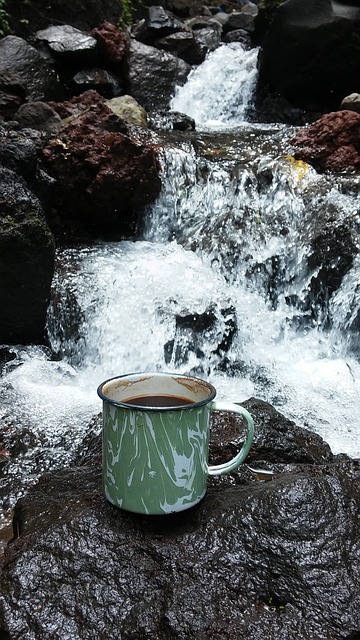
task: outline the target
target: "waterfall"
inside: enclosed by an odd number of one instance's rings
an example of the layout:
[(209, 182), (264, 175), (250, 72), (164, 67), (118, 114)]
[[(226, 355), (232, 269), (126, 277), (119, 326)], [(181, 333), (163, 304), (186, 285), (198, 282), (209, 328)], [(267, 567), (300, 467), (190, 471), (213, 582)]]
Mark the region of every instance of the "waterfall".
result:
[(208, 125), (213, 127), (238, 123), (246, 120), (247, 111), (250, 105), (256, 81), (258, 50), (255, 48), (245, 51), (240, 43), (232, 43), (228, 45), (223, 45), (209, 54), (203, 64), (190, 72), (187, 83), (183, 86), (178, 88), (170, 106), (172, 110), (185, 113), (194, 119), (197, 126)]
[[(191, 114), (204, 128), (165, 146), (162, 161), (162, 191), (157, 201), (148, 208), (139, 239), (58, 250), (48, 322), (50, 347), (15, 347), (16, 359), (6, 365), (0, 383), (0, 419), (28, 430), (35, 446), (18, 459), (18, 473), (24, 475), (24, 483), (33, 481), (39, 470), (55, 468), (69, 463), (86, 433), (90, 420), (102, 410), (95, 390), (104, 379), (134, 371), (152, 370), (191, 372), (210, 380), (218, 390), (218, 398), (241, 402), (253, 395), (269, 401), (283, 414), (324, 437), (335, 453), (345, 452), (354, 457), (360, 456), (359, 404), (360, 374), (358, 335), (360, 260), (356, 259), (329, 304), (330, 327), (319, 314), (311, 316), (305, 304), (308, 299), (310, 278), (317, 274), (304, 268), (311, 249), (309, 241), (319, 218), (351, 221), (359, 236), (358, 177), (320, 176), (310, 167), (287, 156), (287, 141), (292, 132), (284, 125), (260, 125), (243, 121), (256, 71), (257, 51), (245, 52), (237, 45), (219, 47), (189, 78), (188, 84), (177, 92), (171, 108)], [(215, 121), (224, 125), (215, 131)]]

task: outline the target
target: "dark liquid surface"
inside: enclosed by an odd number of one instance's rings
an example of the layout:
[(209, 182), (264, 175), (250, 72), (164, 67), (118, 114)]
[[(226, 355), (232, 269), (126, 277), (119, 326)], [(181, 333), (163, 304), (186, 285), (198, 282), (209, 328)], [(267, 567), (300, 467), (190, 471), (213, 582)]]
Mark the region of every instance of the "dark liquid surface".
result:
[(193, 401), (182, 397), (171, 395), (145, 395), (141, 396), (136, 396), (132, 397), (122, 400), (123, 403), (145, 407), (174, 407), (185, 406), (193, 403)]

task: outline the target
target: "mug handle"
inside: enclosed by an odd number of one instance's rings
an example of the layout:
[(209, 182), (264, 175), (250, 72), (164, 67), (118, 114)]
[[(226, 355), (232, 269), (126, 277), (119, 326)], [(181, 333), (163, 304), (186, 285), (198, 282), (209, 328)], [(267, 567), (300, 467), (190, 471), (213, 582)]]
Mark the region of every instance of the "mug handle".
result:
[(254, 437), (254, 425), (252, 417), (246, 409), (241, 406), (232, 403), (228, 403), (220, 401), (213, 401), (211, 407), (211, 411), (224, 411), (234, 413), (245, 418), (247, 425), (247, 433), (245, 441), (241, 449), (236, 456), (229, 461), (225, 463), (217, 465), (210, 465), (208, 468), (208, 475), (213, 476), (224, 475), (234, 470), (244, 461), (248, 454)]

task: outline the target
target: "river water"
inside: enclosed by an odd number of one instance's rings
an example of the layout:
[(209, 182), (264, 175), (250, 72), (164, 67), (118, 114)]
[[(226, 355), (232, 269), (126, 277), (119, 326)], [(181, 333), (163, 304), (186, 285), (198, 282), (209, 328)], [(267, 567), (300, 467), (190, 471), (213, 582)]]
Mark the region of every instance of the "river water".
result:
[[(174, 98), (172, 107), (195, 118), (197, 132), (169, 136), (162, 159), (163, 189), (157, 202), (148, 209), (137, 240), (58, 250), (52, 302), (49, 308), (48, 329), (51, 349), (31, 346), (15, 347), (16, 360), (8, 364), (0, 383), (2, 422), (28, 429), (34, 445), (18, 457), (17, 474), (24, 476), (24, 488), (42, 470), (60, 467), (70, 462), (93, 417), (102, 410), (96, 388), (105, 378), (140, 370), (190, 371), (208, 379), (218, 389), (218, 398), (241, 402), (253, 395), (270, 402), (285, 415), (321, 435), (336, 453), (344, 452), (356, 458), (360, 453), (360, 365), (354, 354), (358, 337), (346, 331), (359, 310), (360, 259), (356, 260), (329, 304), (330, 325), (320, 313), (313, 317), (301, 307), (309, 288), (309, 273), (304, 266), (310, 250), (308, 241), (317, 219), (335, 215), (338, 223), (351, 218), (355, 237), (359, 238), (358, 179), (353, 176), (321, 177), (310, 167), (289, 157), (288, 140), (293, 131), (284, 125), (262, 125), (245, 121), (256, 77), (256, 51), (244, 52), (238, 44), (217, 49), (190, 77)], [(23, 491), (18, 489), (12, 501)]]

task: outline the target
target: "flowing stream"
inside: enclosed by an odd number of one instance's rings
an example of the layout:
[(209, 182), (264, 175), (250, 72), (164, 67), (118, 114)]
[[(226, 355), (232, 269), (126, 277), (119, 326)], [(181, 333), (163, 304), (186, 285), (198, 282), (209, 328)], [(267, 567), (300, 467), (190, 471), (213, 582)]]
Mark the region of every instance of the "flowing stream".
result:
[(308, 311), (309, 284), (320, 268), (315, 267), (311, 273), (305, 267), (310, 251), (309, 238), (314, 234), (319, 221), (336, 220), (340, 233), (342, 222), (351, 220), (354, 236), (359, 239), (358, 179), (354, 176), (319, 176), (312, 168), (291, 158), (287, 141), (293, 132), (284, 125), (262, 125), (245, 121), (256, 77), (256, 50), (245, 53), (239, 45), (224, 45), (208, 57), (175, 96), (171, 107), (195, 118), (197, 130), (190, 134), (169, 135), (162, 159), (163, 190), (157, 202), (148, 209), (137, 240), (58, 250), (53, 289), (54, 300), (49, 308), (48, 329), (51, 347), (15, 347), (16, 359), (6, 366), (0, 382), (1, 403), (0, 416), (3, 423), (27, 430), (31, 446), (18, 457), (16, 472), (24, 478), (23, 486), (11, 495), (10, 506), (41, 470), (61, 467), (70, 462), (88, 430), (91, 419), (102, 410), (96, 387), (108, 377), (141, 370), (189, 371), (206, 378), (216, 386), (219, 398), (240, 402), (254, 395), (267, 401), (298, 424), (317, 432), (329, 443), (334, 453), (344, 452), (356, 458), (360, 453), (360, 366), (358, 358), (359, 335), (348, 330), (359, 312), (360, 260), (356, 258), (337, 292), (330, 299), (326, 313)]

